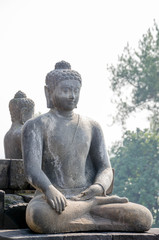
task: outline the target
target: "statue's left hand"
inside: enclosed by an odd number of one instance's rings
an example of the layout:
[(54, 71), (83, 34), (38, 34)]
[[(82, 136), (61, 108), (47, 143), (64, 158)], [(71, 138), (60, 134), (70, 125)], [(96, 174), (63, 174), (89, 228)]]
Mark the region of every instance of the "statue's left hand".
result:
[(92, 185), (84, 191), (77, 195), (71, 198), (71, 200), (80, 201), (88, 200), (96, 196), (102, 196), (103, 194), (103, 190), (102, 186), (101, 186), (97, 184), (94, 184)]

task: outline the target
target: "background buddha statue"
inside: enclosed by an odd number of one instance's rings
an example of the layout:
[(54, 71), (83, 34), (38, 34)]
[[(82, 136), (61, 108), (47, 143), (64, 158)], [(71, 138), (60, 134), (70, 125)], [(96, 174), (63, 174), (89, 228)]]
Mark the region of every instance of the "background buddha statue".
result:
[(24, 124), (27, 120), (33, 117), (34, 113), (34, 103), (31, 99), (27, 98), (26, 94), (21, 91), (18, 91), (15, 95), (13, 99), (10, 100), (9, 105), (9, 109), (10, 111), (12, 124), (11, 127), (4, 137), (4, 142), (5, 158), (14, 159), (22, 159), (21, 139), (21, 131)]

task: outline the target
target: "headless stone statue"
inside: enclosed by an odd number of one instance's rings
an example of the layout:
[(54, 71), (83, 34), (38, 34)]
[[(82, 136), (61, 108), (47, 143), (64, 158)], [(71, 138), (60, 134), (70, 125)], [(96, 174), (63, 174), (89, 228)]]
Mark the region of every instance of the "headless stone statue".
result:
[(117, 196), (109, 196), (111, 186), (113, 179), (113, 174), (111, 166), (106, 150), (103, 134), (99, 124), (93, 120), (81, 116), (73, 112), (77, 105), (79, 98), (82, 81), (80, 74), (72, 70), (70, 64), (63, 61), (56, 64), (54, 70), (47, 74), (46, 81), (45, 91), (49, 112), (29, 121), (24, 125), (22, 139), (24, 162), (26, 175), (29, 182), (37, 189), (34, 197), (28, 205), (26, 213), (26, 220), (28, 225), (34, 232), (41, 233), (54, 233), (84, 231), (135, 231), (140, 232), (148, 230), (151, 226), (152, 222), (152, 216), (149, 210), (143, 206), (129, 202), (127, 198), (121, 198)]
[(22, 159), (21, 139), (21, 131), (24, 124), (27, 120), (33, 117), (34, 111), (34, 102), (30, 99), (26, 97), (26, 94), (20, 91), (18, 91), (15, 95), (13, 99), (9, 101), (9, 108), (11, 116), (12, 123), (11, 127), (4, 137), (4, 142), (5, 158), (14, 159)]

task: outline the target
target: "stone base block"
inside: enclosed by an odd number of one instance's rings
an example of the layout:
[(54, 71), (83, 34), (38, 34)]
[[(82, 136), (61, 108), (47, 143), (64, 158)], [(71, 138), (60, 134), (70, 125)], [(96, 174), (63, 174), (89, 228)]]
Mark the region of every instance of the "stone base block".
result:
[(147, 232), (143, 233), (119, 232), (90, 232), (82, 233), (84, 232), (79, 233), (51, 234), (37, 234), (32, 232), (28, 229), (5, 230), (0, 230), (0, 240), (7, 240), (11, 239), (18, 240), (159, 240), (159, 228), (152, 228)]
[[(24, 172), (24, 163), (22, 159), (0, 159), (0, 189), (4, 190), (8, 189), (17, 190), (21, 189), (21, 190), (25, 189), (30, 189), (30, 185), (29, 184), (26, 180)], [(33, 189), (32, 186), (31, 189)]]

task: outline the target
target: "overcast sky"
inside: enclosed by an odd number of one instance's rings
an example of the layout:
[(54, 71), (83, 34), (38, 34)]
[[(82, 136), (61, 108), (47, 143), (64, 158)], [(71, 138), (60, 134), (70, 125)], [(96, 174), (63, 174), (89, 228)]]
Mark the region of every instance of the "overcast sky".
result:
[[(8, 104), (18, 90), (25, 92), (30, 99), (34, 100), (36, 107), (35, 111), (43, 113), (47, 111), (44, 93), (44, 83), (46, 74), (53, 69), (56, 62), (63, 60), (70, 62), (72, 69), (76, 70), (82, 75), (83, 83), (80, 101), (77, 111), (82, 114), (94, 118), (102, 125), (104, 132), (107, 145), (110, 146), (112, 142), (120, 138), (120, 127), (116, 126), (110, 127), (110, 114), (114, 111), (110, 101), (112, 94), (109, 89), (108, 73), (106, 68), (107, 64), (116, 63), (118, 55), (122, 53), (124, 46), (129, 42), (131, 46), (136, 48), (139, 40), (149, 27), (152, 27), (154, 18), (159, 25), (159, 0), (47, 0), (0, 0), (0, 79), (1, 83), (0, 106), (1, 112), (0, 125), (1, 129), (0, 134), (0, 158), (4, 158), (3, 147), (3, 140), (5, 133), (9, 130), (11, 123)], [(143, 119), (135, 119), (131, 125), (136, 126), (146, 126), (146, 122), (143, 116)]]

